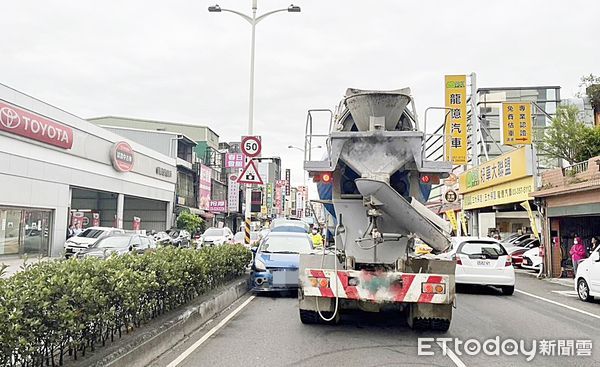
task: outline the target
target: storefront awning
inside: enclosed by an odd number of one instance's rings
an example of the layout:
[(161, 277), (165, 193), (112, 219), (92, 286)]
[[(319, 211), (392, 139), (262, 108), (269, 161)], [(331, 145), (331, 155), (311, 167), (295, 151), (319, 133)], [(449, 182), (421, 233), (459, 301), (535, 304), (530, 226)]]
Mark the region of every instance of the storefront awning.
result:
[(195, 215), (203, 216), (205, 214), (204, 210), (192, 207), (185, 206), (181, 205), (177, 205), (177, 211), (175, 212), (179, 213), (186, 210)]

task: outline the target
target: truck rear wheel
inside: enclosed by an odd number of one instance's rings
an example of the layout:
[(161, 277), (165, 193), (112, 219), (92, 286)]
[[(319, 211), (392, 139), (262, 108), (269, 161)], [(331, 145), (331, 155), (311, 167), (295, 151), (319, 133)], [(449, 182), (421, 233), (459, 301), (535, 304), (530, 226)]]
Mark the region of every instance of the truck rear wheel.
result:
[[(300, 319), (303, 324), (332, 324), (330, 325), (337, 324), (340, 320), (340, 316), (339, 311), (333, 320), (327, 321), (323, 320), (317, 311), (299, 309)], [(321, 314), (326, 318), (331, 318), (333, 314), (332, 312), (328, 312), (322, 311)]]
[(435, 318), (431, 319), (421, 318), (413, 318), (412, 323), (412, 328), (416, 330), (427, 330), (434, 331), (447, 332), (449, 329), (452, 320)]
[(427, 330), (441, 332), (447, 332), (450, 326), (452, 317), (452, 304), (411, 304), (408, 311), (407, 318), (408, 323), (411, 328), (417, 330)]

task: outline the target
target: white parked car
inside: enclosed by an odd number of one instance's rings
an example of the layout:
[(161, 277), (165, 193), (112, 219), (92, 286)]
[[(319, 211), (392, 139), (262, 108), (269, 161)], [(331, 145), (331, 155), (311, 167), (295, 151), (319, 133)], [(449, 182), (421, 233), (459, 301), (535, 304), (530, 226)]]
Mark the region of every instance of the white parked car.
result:
[(522, 268), (532, 270), (540, 270), (543, 260), (540, 254), (540, 247), (534, 247), (523, 254), (523, 258), (521, 266)]
[[(253, 247), (257, 246), (261, 238), (259, 232), (254, 231), (250, 231), (250, 246), (246, 247)], [(237, 232), (234, 236), (233, 244), (241, 244), (245, 246), (245, 232)]]
[(502, 290), (503, 294), (510, 295), (514, 294), (515, 278), (515, 272), (510, 257), (505, 249), (500, 242), (491, 238), (465, 237), (454, 237), (452, 240), (452, 248), (446, 255), (456, 260), (455, 283), (460, 284), (487, 285), (497, 287)]
[(226, 227), (222, 228), (211, 227), (206, 230), (201, 236), (200, 241), (201, 246), (209, 246), (227, 244), (231, 243), (234, 239), (234, 235), (230, 229)]
[(82, 250), (86, 250), (89, 248), (100, 239), (108, 236), (125, 234), (125, 230), (109, 227), (89, 227), (78, 235), (70, 238), (66, 241), (64, 247), (65, 253), (65, 257), (68, 258), (75, 255)]
[(575, 288), (580, 299), (584, 301), (592, 301), (594, 297), (600, 297), (600, 245), (592, 252), (590, 256), (579, 263), (577, 270), (576, 277)]

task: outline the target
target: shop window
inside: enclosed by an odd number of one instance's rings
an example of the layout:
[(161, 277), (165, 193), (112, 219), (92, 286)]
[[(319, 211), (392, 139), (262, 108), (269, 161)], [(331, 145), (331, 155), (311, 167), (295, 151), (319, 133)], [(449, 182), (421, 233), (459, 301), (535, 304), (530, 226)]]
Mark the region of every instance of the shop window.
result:
[(6, 208), (0, 208), (0, 255), (24, 255), (22, 254), (35, 255), (40, 254), (45, 256), (48, 255), (50, 239), (51, 211), (32, 209)]

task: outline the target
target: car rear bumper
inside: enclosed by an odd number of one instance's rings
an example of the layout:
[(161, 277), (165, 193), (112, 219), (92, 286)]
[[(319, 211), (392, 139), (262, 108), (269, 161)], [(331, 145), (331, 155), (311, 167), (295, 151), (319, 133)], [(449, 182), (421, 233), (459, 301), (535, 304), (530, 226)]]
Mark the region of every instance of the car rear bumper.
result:
[[(298, 289), (299, 287), (298, 273), (297, 269), (279, 269), (275, 270), (270, 270), (258, 272), (256, 271), (251, 272), (250, 280), (251, 280), (252, 291), (255, 292), (281, 291)], [(279, 273), (276, 276), (275, 273)]]
[(527, 257), (523, 257), (522, 263), (520, 264), (522, 268), (533, 270), (536, 270), (540, 268), (541, 264), (541, 262), (537, 263), (535, 262), (531, 259)]
[(504, 269), (489, 269), (484, 272), (474, 273), (462, 270), (460, 267), (457, 267), (455, 277), (455, 282), (458, 284), (490, 285), (507, 286), (515, 286), (515, 277), (514, 270), (511, 266)]

